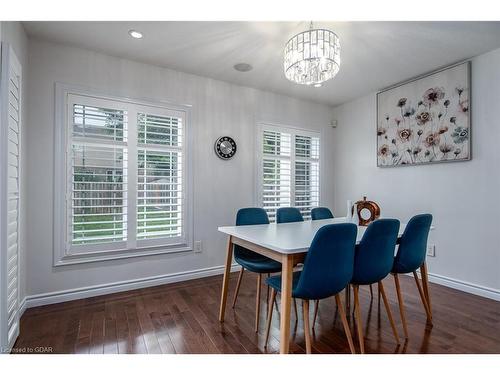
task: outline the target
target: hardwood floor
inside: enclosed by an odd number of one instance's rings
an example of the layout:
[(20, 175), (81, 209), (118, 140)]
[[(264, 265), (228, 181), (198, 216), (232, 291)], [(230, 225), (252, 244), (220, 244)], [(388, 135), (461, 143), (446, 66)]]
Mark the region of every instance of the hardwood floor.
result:
[[(219, 302), (222, 276), (218, 276), (34, 308), (28, 309), (21, 319), (21, 332), (13, 351), (23, 352), (27, 348), (50, 348), (55, 353), (279, 353), (279, 313), (274, 313), (267, 350), (263, 348), (265, 336), (266, 304), (261, 304), (260, 332), (254, 333), (255, 303), (255, 276), (247, 272), (243, 279), (236, 308), (228, 306), (224, 325), (218, 322)], [(375, 286), (373, 300), (367, 287), (359, 289), (366, 353), (500, 353), (500, 303), (433, 284), (429, 287), (433, 304), (433, 326), (426, 323), (426, 315), (412, 278), (400, 277), (405, 302), (409, 339), (397, 347), (382, 301), (378, 300)], [(348, 343), (344, 335), (341, 319), (335, 308), (335, 298), (321, 301), (317, 321), (312, 336), (312, 353), (349, 353)], [(301, 318), (296, 324), (293, 312), (290, 353), (305, 353), (305, 344)], [(399, 334), (403, 338), (403, 329), (401, 324), (393, 278), (389, 277), (383, 282), (396, 321)], [(237, 276), (236, 272), (231, 275), (229, 301), (234, 293)], [(356, 331), (352, 314), (349, 318), (352, 333)], [(298, 315), (302, 314), (302, 304), (298, 303)], [(359, 343), (354, 338), (357, 351)], [(267, 296), (264, 288), (261, 296)]]

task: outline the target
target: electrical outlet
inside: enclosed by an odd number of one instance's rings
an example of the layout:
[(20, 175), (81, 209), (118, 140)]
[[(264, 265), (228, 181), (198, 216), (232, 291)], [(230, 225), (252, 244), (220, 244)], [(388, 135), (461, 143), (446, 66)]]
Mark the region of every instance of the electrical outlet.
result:
[(427, 256), (431, 257), (435, 257), (436, 256), (435, 254), (435, 250), (436, 246), (433, 244), (431, 244), (427, 246)]
[(201, 253), (202, 251), (202, 241), (195, 241), (194, 246), (194, 252), (197, 253)]

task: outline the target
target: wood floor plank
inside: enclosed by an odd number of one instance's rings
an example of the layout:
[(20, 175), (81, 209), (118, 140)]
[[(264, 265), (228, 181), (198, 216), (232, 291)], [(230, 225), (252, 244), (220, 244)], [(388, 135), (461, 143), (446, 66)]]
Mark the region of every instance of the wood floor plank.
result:
[(162, 297), (158, 294), (153, 294), (151, 297), (151, 302), (146, 304), (151, 320), (156, 337), (160, 346), (161, 352), (164, 354), (175, 354), (175, 348), (168, 333), (168, 329), (164, 322), (163, 318), (165, 313), (162, 309), (161, 305), (161, 301)]
[(150, 354), (161, 354), (161, 350), (160, 345), (158, 341), (150, 315), (146, 309), (145, 305), (151, 305), (151, 299), (149, 295), (143, 295), (137, 301), (137, 306), (136, 304), (139, 325), (143, 336), (147, 351)]
[(143, 334), (140, 329), (139, 321), (137, 313), (137, 301), (133, 302), (128, 302), (125, 306), (126, 313), (128, 326), (128, 345), (127, 352), (133, 353), (146, 354), (147, 352)]
[(117, 334), (116, 315), (114, 308), (115, 303), (113, 302), (108, 303), (110, 304), (106, 304), (105, 312), (104, 325), (104, 354), (117, 354), (118, 352)]
[(79, 330), (78, 332), (75, 352), (79, 354), (84, 354), (89, 353), (90, 347), (90, 337), (92, 329), (92, 309), (87, 307), (82, 309), (82, 314), (79, 326)]
[(104, 318), (105, 316), (104, 311), (96, 311), (92, 316), (92, 324), (90, 336), (90, 354), (104, 354)]
[(129, 335), (129, 330), (126, 311), (125, 308), (125, 304), (122, 302), (116, 302), (115, 307), (116, 328), (117, 346), (118, 353), (122, 354), (129, 353), (128, 349)]

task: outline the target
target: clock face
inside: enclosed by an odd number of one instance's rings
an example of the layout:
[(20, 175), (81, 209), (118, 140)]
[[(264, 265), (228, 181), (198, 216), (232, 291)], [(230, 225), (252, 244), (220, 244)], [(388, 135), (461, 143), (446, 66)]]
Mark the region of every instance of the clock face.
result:
[(216, 153), (218, 157), (224, 160), (228, 160), (232, 158), (235, 154), (237, 149), (235, 141), (230, 137), (226, 136), (222, 136), (216, 140), (214, 147)]

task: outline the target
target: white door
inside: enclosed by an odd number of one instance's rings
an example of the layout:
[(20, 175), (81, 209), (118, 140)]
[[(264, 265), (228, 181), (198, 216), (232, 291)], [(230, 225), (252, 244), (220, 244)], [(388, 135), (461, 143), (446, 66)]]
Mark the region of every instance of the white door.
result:
[(0, 248), (0, 320), (1, 324), (0, 329), (1, 339), (0, 344), (3, 353), (11, 349), (19, 333), (19, 227), (20, 205), (20, 165), (21, 95), (22, 70), (20, 64), (11, 47), (4, 42), (1, 49), (0, 110)]

